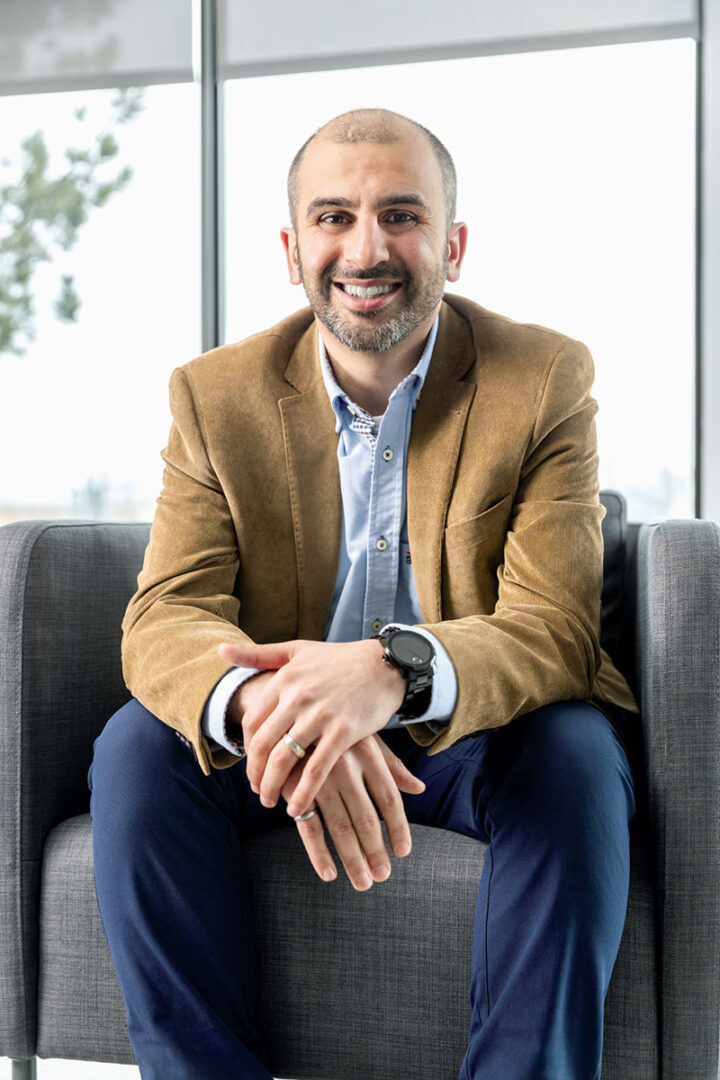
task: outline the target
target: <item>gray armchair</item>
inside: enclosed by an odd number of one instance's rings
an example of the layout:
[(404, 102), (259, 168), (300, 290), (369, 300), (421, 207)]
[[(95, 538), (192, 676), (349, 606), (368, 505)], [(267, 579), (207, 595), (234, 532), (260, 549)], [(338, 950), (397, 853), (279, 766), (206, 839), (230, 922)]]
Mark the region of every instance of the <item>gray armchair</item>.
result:
[[(35, 1056), (131, 1063), (133, 1059), (119, 990), (101, 925), (94, 891), (86, 777), (95, 738), (112, 712), (127, 699), (119, 661), (120, 621), (139, 569), (148, 533), (146, 525), (39, 521), (0, 528), (0, 805), (0, 1054), (14, 1059), (13, 1078), (33, 1078)], [(718, 816), (720, 697), (720, 528), (706, 521), (674, 521), (652, 526), (626, 527), (621, 497), (606, 492), (603, 642), (637, 690), (642, 705), (639, 812), (633, 827), (633, 868), (627, 925), (607, 1001), (603, 1080), (717, 1080), (720, 1021), (720, 846)], [(247, 844), (257, 922), (260, 1011), (274, 1074), (304, 1080), (453, 1080), (465, 1050), (469, 1012), (466, 998), (475, 896), (484, 847), (461, 835), (413, 826), (413, 857), (394, 861), (392, 878), (366, 895), (356, 893), (342, 877), (330, 888), (319, 883), (292, 828), (264, 835)]]

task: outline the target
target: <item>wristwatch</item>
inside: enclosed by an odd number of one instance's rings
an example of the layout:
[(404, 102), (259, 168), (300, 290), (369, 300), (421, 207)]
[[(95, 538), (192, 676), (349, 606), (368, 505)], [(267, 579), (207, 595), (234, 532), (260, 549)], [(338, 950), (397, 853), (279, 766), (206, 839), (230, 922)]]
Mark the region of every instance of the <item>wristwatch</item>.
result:
[(436, 664), (436, 654), (432, 643), (424, 636), (414, 631), (389, 626), (386, 630), (373, 636), (385, 646), (383, 660), (398, 669), (407, 681), (407, 687), (404, 699), (396, 714), (403, 719), (414, 719), (422, 715), (429, 706), (432, 693), (432, 682)]

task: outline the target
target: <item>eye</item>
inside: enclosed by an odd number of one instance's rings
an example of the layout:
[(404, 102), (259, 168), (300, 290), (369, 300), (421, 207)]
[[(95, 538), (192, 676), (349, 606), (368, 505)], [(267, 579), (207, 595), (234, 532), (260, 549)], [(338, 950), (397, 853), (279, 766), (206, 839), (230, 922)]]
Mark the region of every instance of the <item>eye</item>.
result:
[(331, 212), (323, 215), (319, 220), (319, 224), (333, 227), (346, 224), (347, 220), (347, 216), (339, 212)]
[(415, 224), (417, 220), (416, 215), (410, 212), (402, 210), (393, 210), (384, 218), (385, 224), (398, 228), (406, 227)]

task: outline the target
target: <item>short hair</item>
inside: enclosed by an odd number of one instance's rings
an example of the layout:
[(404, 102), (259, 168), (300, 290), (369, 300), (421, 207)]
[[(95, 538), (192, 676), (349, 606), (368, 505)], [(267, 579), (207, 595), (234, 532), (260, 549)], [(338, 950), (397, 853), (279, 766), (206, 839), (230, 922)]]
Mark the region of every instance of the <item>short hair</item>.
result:
[(296, 212), (298, 192), (298, 173), (308, 147), (317, 138), (326, 138), (330, 141), (340, 143), (389, 143), (399, 141), (401, 137), (399, 129), (403, 122), (422, 134), (430, 145), (437, 159), (441, 171), (448, 229), (455, 219), (457, 198), (457, 183), (455, 166), (452, 157), (442, 142), (428, 129), (414, 120), (392, 111), (378, 108), (365, 108), (350, 111), (333, 118), (308, 137), (293, 158), (288, 174), (287, 185), (288, 204), (292, 222), (296, 226)]

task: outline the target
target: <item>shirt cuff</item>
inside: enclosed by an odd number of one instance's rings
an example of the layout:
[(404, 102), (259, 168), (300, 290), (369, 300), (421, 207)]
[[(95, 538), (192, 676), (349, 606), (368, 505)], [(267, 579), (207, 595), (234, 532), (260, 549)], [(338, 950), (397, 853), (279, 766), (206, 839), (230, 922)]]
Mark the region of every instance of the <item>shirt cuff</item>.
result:
[(382, 629), (381, 634), (392, 628), (410, 630), (423, 636), (433, 645), (436, 655), (436, 669), (433, 677), (431, 698), (427, 709), (422, 715), (411, 719), (400, 718), (396, 713), (385, 725), (385, 729), (404, 727), (414, 723), (425, 722), (437, 733), (445, 728), (449, 722), (457, 700), (457, 677), (451, 660), (444, 647), (435, 636), (422, 627), (392, 622)]
[(226, 715), (230, 700), (239, 686), (253, 676), (260, 673), (261, 669), (233, 667), (218, 682), (209, 697), (203, 711), (201, 723), (203, 734), (217, 746), (222, 747), (239, 757), (246, 757), (241, 739), (229, 737), (226, 728)]

